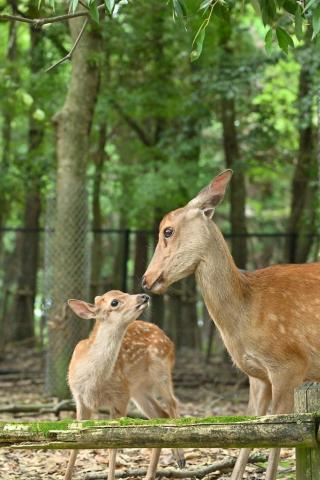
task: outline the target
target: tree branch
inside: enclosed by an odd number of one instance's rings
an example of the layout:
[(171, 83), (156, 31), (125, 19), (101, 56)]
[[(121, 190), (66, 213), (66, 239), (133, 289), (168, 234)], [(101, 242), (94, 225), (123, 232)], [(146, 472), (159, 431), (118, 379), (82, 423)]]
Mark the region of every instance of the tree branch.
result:
[[(156, 475), (157, 478), (165, 477), (166, 478), (202, 478), (216, 471), (224, 472), (232, 469), (236, 461), (236, 457), (228, 457), (222, 461), (218, 461), (210, 465), (192, 469), (172, 469), (174, 468), (157, 470)], [(115, 478), (120, 479), (131, 477), (146, 477), (147, 469), (128, 469), (130, 470), (115, 473)], [(85, 480), (107, 480), (107, 475), (104, 473), (100, 473), (90, 473), (86, 475)], [(252, 454), (249, 458), (248, 462), (253, 463), (262, 462), (266, 461), (267, 456), (259, 454)]]
[[(49, 24), (65, 21), (75, 18), (84, 16), (89, 17), (89, 11), (78, 11), (80, 12), (66, 14), (57, 16), (50, 17), (46, 17), (35, 19), (29, 18), (22, 16), (6, 14), (0, 14), (0, 21), (16, 21), (31, 24), (35, 28), (40, 28), (44, 25)], [(99, 11), (105, 9), (105, 5), (103, 3), (97, 7)]]
[(115, 100), (111, 100), (111, 103), (120, 115), (135, 132), (144, 145), (149, 146), (153, 146), (154, 144), (147, 135), (143, 128), (130, 116), (129, 116)]
[(50, 71), (59, 65), (63, 63), (68, 60), (71, 60), (73, 54), (81, 39), (89, 20), (88, 16), (84, 21), (80, 31), (77, 37), (73, 46), (67, 55), (66, 55), (61, 59), (57, 62), (45, 70), (46, 73)]

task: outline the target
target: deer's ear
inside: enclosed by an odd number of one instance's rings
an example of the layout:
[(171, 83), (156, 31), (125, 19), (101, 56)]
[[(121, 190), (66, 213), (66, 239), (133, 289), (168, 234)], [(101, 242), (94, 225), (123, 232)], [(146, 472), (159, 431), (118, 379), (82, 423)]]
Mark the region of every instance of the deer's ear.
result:
[(69, 299), (68, 302), (69, 307), (72, 309), (75, 314), (81, 318), (86, 319), (91, 319), (96, 317), (96, 306), (92, 304), (79, 300), (73, 299)]
[(226, 189), (231, 179), (233, 172), (229, 169), (224, 171), (214, 178), (209, 185), (199, 192), (199, 194), (190, 201), (186, 206), (193, 208), (198, 208), (203, 211), (204, 215), (211, 217), (213, 216), (215, 208), (222, 200), (225, 194)]

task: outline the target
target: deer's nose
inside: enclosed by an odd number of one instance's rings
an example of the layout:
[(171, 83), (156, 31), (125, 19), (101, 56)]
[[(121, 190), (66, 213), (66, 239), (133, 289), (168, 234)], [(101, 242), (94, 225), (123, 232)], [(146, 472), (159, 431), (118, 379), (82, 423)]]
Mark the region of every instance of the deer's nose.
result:
[(143, 294), (140, 295), (140, 296), (143, 301), (143, 303), (147, 303), (150, 299), (149, 295)]

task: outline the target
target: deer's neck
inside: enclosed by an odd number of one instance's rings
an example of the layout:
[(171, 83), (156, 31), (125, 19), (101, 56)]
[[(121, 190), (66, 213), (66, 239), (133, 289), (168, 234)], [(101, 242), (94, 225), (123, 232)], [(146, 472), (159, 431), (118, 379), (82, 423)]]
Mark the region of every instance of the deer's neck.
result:
[(109, 321), (101, 321), (97, 320), (94, 328), (90, 337), (90, 344), (88, 352), (88, 360), (90, 364), (94, 366), (96, 374), (103, 373), (104, 378), (111, 376), (118, 358), (122, 342), (128, 325), (114, 325), (107, 322)]
[(225, 342), (228, 343), (226, 337), (235, 336), (241, 325), (247, 321), (248, 302), (250, 295), (249, 286), (244, 275), (237, 268), (230, 253), (227, 245), (218, 227), (212, 222), (209, 227), (210, 229), (210, 242), (207, 251), (197, 267), (195, 275), (209, 313), (219, 329)]

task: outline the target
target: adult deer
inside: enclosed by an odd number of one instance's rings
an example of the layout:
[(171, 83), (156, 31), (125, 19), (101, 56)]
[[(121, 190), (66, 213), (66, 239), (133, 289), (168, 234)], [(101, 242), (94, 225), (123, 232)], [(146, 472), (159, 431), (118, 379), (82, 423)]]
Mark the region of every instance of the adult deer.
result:
[[(232, 175), (232, 170), (225, 170), (184, 207), (171, 212), (164, 217), (160, 225), (159, 240), (153, 257), (143, 279), (143, 288), (158, 294), (163, 294), (172, 283), (194, 273), (210, 315), (219, 330), (223, 340), (235, 364), (249, 376), (250, 387), (248, 415), (265, 415), (271, 402), (271, 413), (276, 414), (292, 412), (295, 387), (306, 381), (320, 381), (320, 264), (288, 265), (277, 265), (251, 272), (242, 272), (237, 269), (222, 234), (212, 220), (215, 208), (222, 200)], [(250, 450), (242, 448), (232, 474), (232, 480), (242, 479)], [(269, 457), (266, 479), (273, 480), (276, 475), (280, 449), (273, 449)]]
[[(95, 298), (95, 304), (90, 304), (80, 300), (69, 300), (68, 304), (77, 315), (84, 319), (96, 318), (95, 325), (89, 338), (79, 342), (74, 351), (69, 367), (68, 381), (75, 401), (78, 420), (89, 419), (92, 413), (102, 406), (110, 405), (110, 418), (125, 417), (129, 400), (132, 399), (147, 417), (178, 417), (177, 402), (173, 392), (171, 375), (175, 356), (173, 343), (156, 325), (136, 320), (149, 304), (149, 296), (144, 294), (131, 295), (118, 291), (111, 291)], [(160, 449), (153, 449), (146, 478), (150, 480), (155, 478), (160, 453)], [(64, 480), (71, 480), (78, 450), (72, 450)], [(110, 449), (109, 454), (109, 465), (108, 480), (113, 480), (116, 461), (116, 449)], [(180, 466), (184, 465), (183, 451), (178, 449), (174, 452)], [(157, 396), (162, 397), (165, 409), (158, 403)]]

